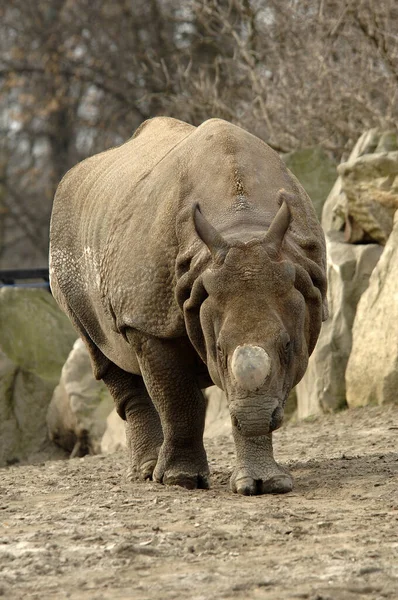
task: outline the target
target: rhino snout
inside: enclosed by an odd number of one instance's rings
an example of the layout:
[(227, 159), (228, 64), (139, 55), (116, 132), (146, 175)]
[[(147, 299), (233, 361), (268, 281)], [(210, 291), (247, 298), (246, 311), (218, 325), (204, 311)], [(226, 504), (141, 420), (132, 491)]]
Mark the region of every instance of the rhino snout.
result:
[(245, 345), (235, 347), (231, 362), (231, 369), (234, 380), (239, 387), (244, 390), (253, 391), (261, 387), (265, 382), (271, 371), (271, 359), (265, 350), (261, 346)]
[(280, 425), (275, 422), (274, 417), (277, 415), (279, 403), (277, 398), (271, 397), (258, 397), (250, 398), (243, 400), (233, 401), (229, 406), (232, 425), (239, 431), (242, 436), (247, 437), (255, 437), (267, 435)]
[(267, 435), (270, 431), (269, 425), (268, 425), (266, 420), (261, 420), (249, 421), (246, 419), (240, 419), (236, 414), (231, 412), (231, 421), (233, 426), (245, 437), (257, 437)]

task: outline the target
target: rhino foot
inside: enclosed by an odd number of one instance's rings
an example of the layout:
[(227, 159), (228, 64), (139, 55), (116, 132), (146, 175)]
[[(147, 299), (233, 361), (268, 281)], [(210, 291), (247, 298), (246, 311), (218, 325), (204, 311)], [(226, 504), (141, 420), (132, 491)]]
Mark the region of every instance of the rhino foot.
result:
[(171, 472), (169, 471), (164, 474), (161, 482), (166, 485), (175, 485), (189, 489), (209, 489), (209, 483), (208, 476), (203, 474), (182, 472)]
[(151, 480), (158, 458), (159, 450), (163, 442), (163, 435), (157, 415), (153, 422), (149, 421), (149, 427), (145, 427), (145, 421), (143, 425), (142, 419), (132, 419), (129, 414), (126, 426), (126, 439), (131, 462), (131, 467), (127, 475), (129, 480)]
[(271, 469), (269, 473), (265, 473), (260, 476), (257, 474), (251, 474), (249, 469), (244, 468), (236, 468), (232, 474), (230, 481), (231, 490), (236, 493), (243, 495), (280, 494), (290, 492), (293, 487), (293, 481), (291, 476), (280, 468), (275, 463), (275, 467)]
[(199, 453), (190, 459), (186, 455), (182, 457), (175, 456), (176, 452), (168, 451), (163, 447), (160, 452), (157, 464), (153, 472), (153, 480), (164, 485), (175, 485), (183, 487), (187, 489), (209, 489), (209, 471), (206, 456), (204, 450)]
[(155, 468), (157, 461), (157, 457), (145, 461), (138, 465), (132, 465), (127, 474), (127, 479), (130, 481), (134, 481), (138, 479), (141, 480), (152, 480), (153, 476), (153, 472)]

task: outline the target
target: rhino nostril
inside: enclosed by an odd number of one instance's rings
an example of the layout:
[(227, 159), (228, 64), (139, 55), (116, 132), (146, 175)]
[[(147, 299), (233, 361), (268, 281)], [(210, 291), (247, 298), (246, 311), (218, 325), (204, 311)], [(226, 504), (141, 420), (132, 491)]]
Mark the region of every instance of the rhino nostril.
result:
[(236, 416), (234, 414), (231, 419), (232, 423), (233, 426), (237, 428), (238, 431), (241, 431), (241, 426)]
[(277, 429), (281, 426), (283, 419), (284, 413), (283, 409), (279, 406), (277, 406), (273, 412), (271, 417), (270, 426), (270, 430), (271, 432)]

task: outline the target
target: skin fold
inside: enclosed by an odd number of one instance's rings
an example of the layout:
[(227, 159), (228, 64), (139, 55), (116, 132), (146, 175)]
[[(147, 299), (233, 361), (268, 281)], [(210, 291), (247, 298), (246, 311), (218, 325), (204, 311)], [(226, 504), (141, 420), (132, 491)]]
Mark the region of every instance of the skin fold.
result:
[(215, 383), (225, 391), (230, 411), (237, 461), (231, 477), (231, 490), (243, 494), (290, 492), (293, 479), (273, 459), (272, 432), (282, 424), (284, 406), (290, 390), (303, 376), (323, 320), (327, 317), (324, 237), (307, 194), (273, 150), (256, 137), (224, 121), (213, 118), (196, 128), (171, 118), (159, 117), (144, 123), (126, 144), (87, 159), (69, 171), (60, 184), (54, 202), (50, 235), (50, 273), (52, 293), (87, 345), (96, 378), (104, 380), (115, 400), (119, 415), (126, 420), (126, 432), (133, 474), (167, 484), (206, 489), (209, 485), (209, 473), (203, 439), (206, 404), (201, 389)]

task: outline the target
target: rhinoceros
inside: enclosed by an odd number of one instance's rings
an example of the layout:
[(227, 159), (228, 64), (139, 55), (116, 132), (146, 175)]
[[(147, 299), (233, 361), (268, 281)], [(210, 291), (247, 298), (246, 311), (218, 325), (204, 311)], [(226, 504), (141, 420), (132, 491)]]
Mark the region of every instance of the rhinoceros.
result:
[(285, 401), (292, 387), (303, 377), (323, 320), (327, 317), (324, 236), (308, 195), (274, 150), (254, 135), (221, 119), (209, 119), (197, 127), (168, 117), (157, 117), (144, 122), (126, 143), (84, 160), (65, 175), (56, 192), (51, 221), (50, 246), (50, 272), (52, 293), (88, 347), (95, 377), (104, 381), (113, 395), (119, 415), (126, 421), (126, 437), (135, 476), (191, 489), (209, 487), (209, 470), (203, 442), (206, 403), (201, 390), (214, 384), (226, 391), (237, 457), (230, 481), (232, 491), (245, 495), (289, 492), (292, 488), (292, 476), (273, 459), (272, 432), (282, 424)]

